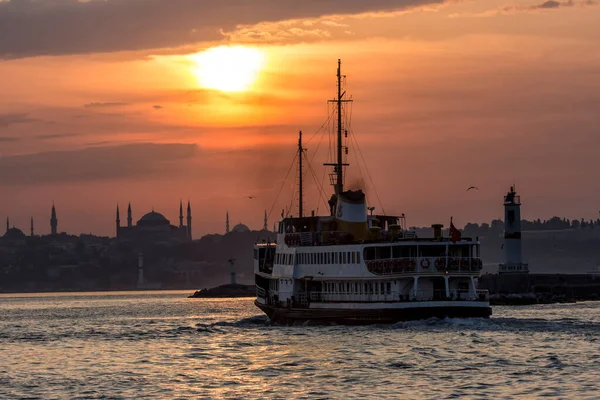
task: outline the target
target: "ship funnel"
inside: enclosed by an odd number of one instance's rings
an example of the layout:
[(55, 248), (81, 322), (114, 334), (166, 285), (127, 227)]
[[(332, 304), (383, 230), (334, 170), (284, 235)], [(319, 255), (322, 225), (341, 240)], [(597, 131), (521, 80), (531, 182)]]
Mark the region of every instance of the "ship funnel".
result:
[(430, 227), (432, 227), (434, 231), (434, 239), (439, 240), (442, 238), (442, 231), (443, 225), (441, 224), (434, 224)]
[(360, 190), (355, 191), (345, 191), (337, 196), (335, 207), (335, 218), (337, 225), (337, 229), (342, 232), (347, 232), (355, 241), (366, 240), (369, 238), (369, 232), (367, 220), (367, 216), (366, 195)]

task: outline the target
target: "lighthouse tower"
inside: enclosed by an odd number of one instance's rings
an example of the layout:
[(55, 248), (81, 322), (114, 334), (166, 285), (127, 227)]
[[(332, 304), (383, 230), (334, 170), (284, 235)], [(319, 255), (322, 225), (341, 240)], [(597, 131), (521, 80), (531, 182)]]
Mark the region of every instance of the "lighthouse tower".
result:
[(504, 241), (505, 263), (499, 265), (499, 274), (505, 274), (509, 273), (516, 274), (525, 274), (529, 273), (528, 264), (522, 262), (521, 234), (520, 199), (513, 186), (504, 198), (504, 208), (505, 212), (504, 223)]
[(142, 253), (140, 251), (138, 258), (138, 276), (137, 287), (138, 289), (143, 288), (145, 283), (144, 274), (144, 258)]

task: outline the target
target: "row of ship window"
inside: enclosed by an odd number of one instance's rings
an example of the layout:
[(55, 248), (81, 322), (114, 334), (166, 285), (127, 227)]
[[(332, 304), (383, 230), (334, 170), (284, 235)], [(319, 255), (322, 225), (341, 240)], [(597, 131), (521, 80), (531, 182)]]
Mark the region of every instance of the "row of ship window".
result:
[[(360, 252), (321, 252), (317, 253), (309, 253), (287, 254), (279, 253), (275, 255), (275, 264), (292, 265), (297, 261), (300, 264), (316, 265), (327, 264), (361, 264), (361, 256)], [(297, 260), (293, 259), (296, 255)]]
[(323, 292), (331, 294), (383, 294), (391, 294), (391, 282), (323, 282)]

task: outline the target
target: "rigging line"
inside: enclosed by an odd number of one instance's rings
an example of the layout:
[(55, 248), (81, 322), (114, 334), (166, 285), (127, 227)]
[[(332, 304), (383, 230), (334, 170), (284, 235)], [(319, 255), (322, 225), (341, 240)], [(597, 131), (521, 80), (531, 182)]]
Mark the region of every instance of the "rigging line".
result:
[[(321, 181), (317, 184), (320, 184), (324, 191), (324, 184), (327, 172), (327, 168), (323, 168), (323, 175)], [(316, 210), (317, 214), (318, 215), (320, 207), (320, 201), (319, 203), (318, 201)], [(329, 203), (326, 203), (326, 207), (328, 204)], [(326, 195), (325, 196), (326, 198)]]
[(290, 215), (294, 202), (294, 201), (296, 198), (296, 184), (298, 179), (298, 175), (296, 175), (294, 181), (292, 188), (292, 195), (290, 205), (286, 211), (285, 215), (286, 215), (287, 218), (288, 214), (291, 218), (291, 213)]
[[(360, 161), (358, 158), (358, 154), (357, 156), (358, 151), (354, 151), (353, 152), (354, 158), (356, 163), (360, 178), (363, 183), (365, 182), (363, 172), (362, 174), (362, 169), (360, 165)], [(350, 142), (352, 147), (352, 151), (356, 149), (356, 147), (351, 139)]]
[(286, 175), (285, 179), (284, 179), (275, 199), (269, 211), (267, 218), (269, 219), (275, 206), (284, 187), (290, 173), (292, 169), (295, 164), (297, 157), (297, 151), (293, 160), (291, 164)]
[[(326, 196), (325, 195), (325, 191), (322, 184), (321, 185), (317, 178), (313, 168), (312, 169), (312, 164), (310, 160), (308, 160), (308, 158), (305, 154), (305, 158), (307, 162), (310, 171), (312, 175), (318, 190), (320, 196), (323, 201)], [(325, 200), (325, 204), (327, 204), (326, 202)]]
[(351, 131), (352, 137), (354, 140), (358, 149), (359, 154), (363, 162), (366, 171), (372, 186), (375, 193), (380, 206), (384, 215), (385, 215), (385, 211), (381, 201), (377, 190), (369, 170), (363, 156), (362, 151), (355, 136), (353, 131)]
[(315, 150), (314, 149), (314, 153), (311, 158), (311, 162), (314, 161), (314, 157), (315, 158), (320, 147), (323, 141), (325, 135), (324, 131), (321, 136), (321, 138)]
[(332, 116), (331, 113), (328, 112), (328, 116), (326, 120), (308, 140), (305, 144), (308, 145), (319, 132), (320, 131), (327, 125), (328, 125)]
[[(312, 166), (308, 160), (307, 158), (309, 169), (313, 178), (317, 184), (317, 186), (319, 194), (320, 199), (323, 200), (324, 204), (327, 205), (327, 202), (324, 195), (324, 190), (322, 187), (320, 188), (319, 189), (318, 182), (316, 175)], [(320, 204), (319, 202), (318, 205)]]

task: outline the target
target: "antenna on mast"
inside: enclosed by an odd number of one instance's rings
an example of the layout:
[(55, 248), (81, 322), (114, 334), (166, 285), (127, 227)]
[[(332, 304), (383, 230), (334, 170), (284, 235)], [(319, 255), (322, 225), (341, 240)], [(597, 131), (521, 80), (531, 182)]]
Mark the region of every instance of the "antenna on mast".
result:
[(338, 59), (337, 78), (337, 98), (333, 100), (329, 100), (330, 103), (336, 103), (337, 107), (337, 158), (335, 163), (323, 164), (327, 166), (333, 166), (334, 170), (333, 174), (330, 174), (330, 180), (335, 189), (336, 194), (341, 194), (343, 191), (343, 167), (350, 165), (343, 163), (343, 153), (342, 134), (343, 130), (342, 121), (342, 103), (351, 102), (352, 100), (343, 99), (346, 93), (344, 89), (343, 93), (342, 90), (341, 60)]

